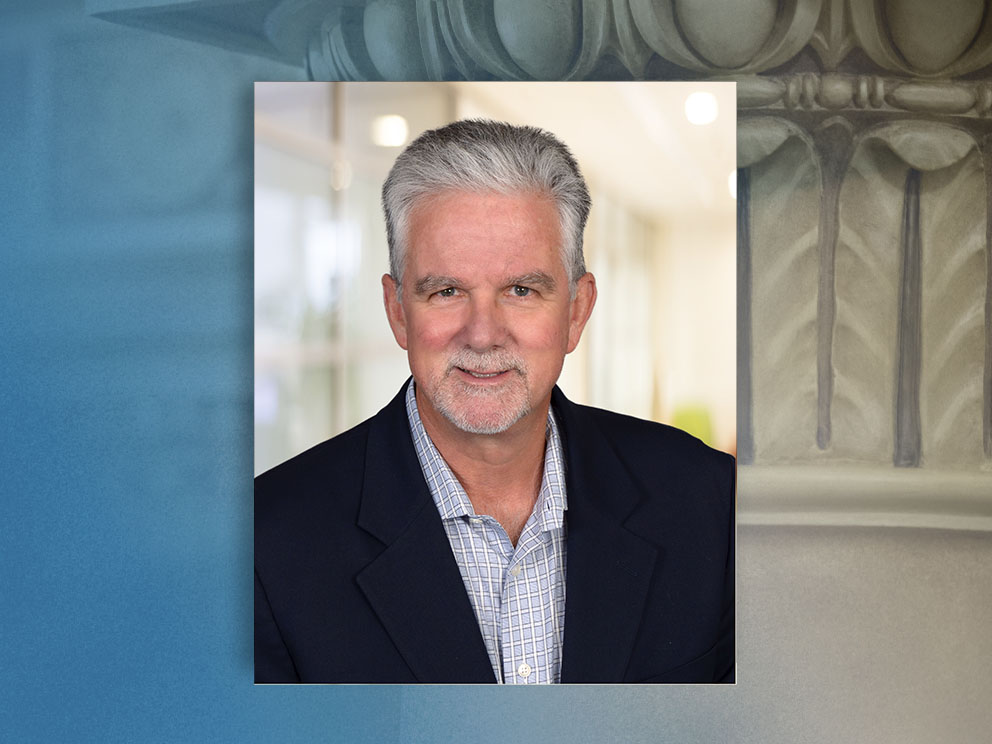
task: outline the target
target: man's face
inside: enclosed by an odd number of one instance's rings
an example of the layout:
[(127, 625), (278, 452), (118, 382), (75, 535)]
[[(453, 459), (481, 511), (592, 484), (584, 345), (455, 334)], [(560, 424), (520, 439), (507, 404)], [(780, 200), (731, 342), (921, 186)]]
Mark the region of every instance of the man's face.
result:
[(388, 275), (383, 277), (384, 296), (390, 324), (399, 346), (406, 349), (418, 392), (418, 403), (426, 420), (439, 421), (436, 412), (460, 430), (477, 434), (501, 433), (529, 415), (543, 415), (566, 354), (575, 348), (595, 300), (595, 283), (590, 273), (580, 279), (575, 299), (570, 299), (568, 279), (559, 248), (561, 239), (558, 213), (551, 200), (532, 194), (446, 192), (416, 205), (409, 216), (402, 302), (397, 299), (395, 284)]

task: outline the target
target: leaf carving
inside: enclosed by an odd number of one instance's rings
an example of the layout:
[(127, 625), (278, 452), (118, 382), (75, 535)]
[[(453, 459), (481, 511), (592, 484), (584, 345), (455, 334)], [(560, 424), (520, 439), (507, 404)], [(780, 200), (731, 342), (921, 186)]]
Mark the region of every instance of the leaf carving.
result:
[(816, 333), (818, 265), (817, 230), (820, 189), (819, 173), (809, 143), (797, 137), (791, 137), (776, 145), (768, 156), (751, 166), (752, 212), (752, 317), (753, 413), (756, 462), (800, 460), (819, 455), (815, 440), (817, 404)]
[(921, 186), (922, 284), (922, 347), (921, 414), (923, 464), (928, 467), (974, 467), (983, 461), (982, 428), (984, 344), (985, 260), (985, 185), (980, 154), (973, 150), (968, 157), (946, 169), (924, 174)]
[(841, 459), (890, 464), (893, 453), (897, 322), (899, 302), (900, 240), (905, 177), (909, 167), (881, 141), (869, 139), (861, 143), (854, 153), (842, 187), (840, 203), (841, 225), (835, 259), (836, 310), (832, 351), (834, 382), (832, 409), (833, 440), (831, 446), (832, 455)]

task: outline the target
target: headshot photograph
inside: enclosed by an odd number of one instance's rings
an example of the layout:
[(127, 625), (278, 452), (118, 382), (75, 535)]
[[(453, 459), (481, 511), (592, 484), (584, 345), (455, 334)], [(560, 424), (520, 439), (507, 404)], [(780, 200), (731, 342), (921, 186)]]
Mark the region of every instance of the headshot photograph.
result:
[(256, 683), (735, 683), (736, 384), (736, 218), (735, 91), (732, 83), (368, 83), (255, 83), (254, 367), (254, 662)]

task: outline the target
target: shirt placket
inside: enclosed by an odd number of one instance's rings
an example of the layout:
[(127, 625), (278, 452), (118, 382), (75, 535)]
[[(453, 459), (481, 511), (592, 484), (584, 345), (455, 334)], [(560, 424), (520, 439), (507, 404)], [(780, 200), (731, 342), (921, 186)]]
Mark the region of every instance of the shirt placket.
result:
[(549, 412), (544, 473), (536, 507), (526, 524), (515, 550), (503, 529), (492, 517), (476, 515), (467, 496), (424, 432), (417, 413), (412, 382), (407, 392), (407, 407), (417, 453), (449, 538), (497, 678), (508, 683), (528, 684), (553, 682), (560, 652), (562, 611), (564, 572), (560, 501), (564, 503), (560, 471), (560, 449), (553, 417)]
[(533, 684), (546, 682), (546, 671), (541, 660), (545, 654), (543, 628), (540, 609), (535, 613), (534, 604), (537, 598), (530, 583), (536, 580), (534, 573), (534, 557), (540, 548), (542, 536), (536, 523), (528, 523), (523, 531), (516, 550), (510, 559), (504, 579), (503, 603), (504, 609), (500, 631), (506, 657), (503, 664), (505, 680), (518, 684)]
[(499, 679), (502, 669), (500, 644), (500, 629), (503, 610), (502, 604), (503, 578), (509, 557), (499, 542), (499, 537), (491, 523), (491, 517), (471, 513), (464, 516), (470, 533), (469, 541), (472, 546), (469, 564), (475, 567), (476, 579), (467, 586), (474, 599), (473, 604), (477, 607), (483, 637), (493, 664), (493, 672)]

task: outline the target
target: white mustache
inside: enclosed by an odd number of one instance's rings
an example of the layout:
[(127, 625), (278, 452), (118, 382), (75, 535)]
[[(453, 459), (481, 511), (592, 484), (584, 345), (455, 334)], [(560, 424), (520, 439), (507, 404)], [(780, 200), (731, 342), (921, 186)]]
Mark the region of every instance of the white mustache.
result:
[(515, 370), (522, 374), (526, 374), (526, 369), (523, 360), (508, 352), (501, 350), (488, 351), (481, 354), (467, 350), (463, 350), (453, 355), (449, 360), (447, 372), (449, 373), (456, 368), (486, 373), (510, 370)]

